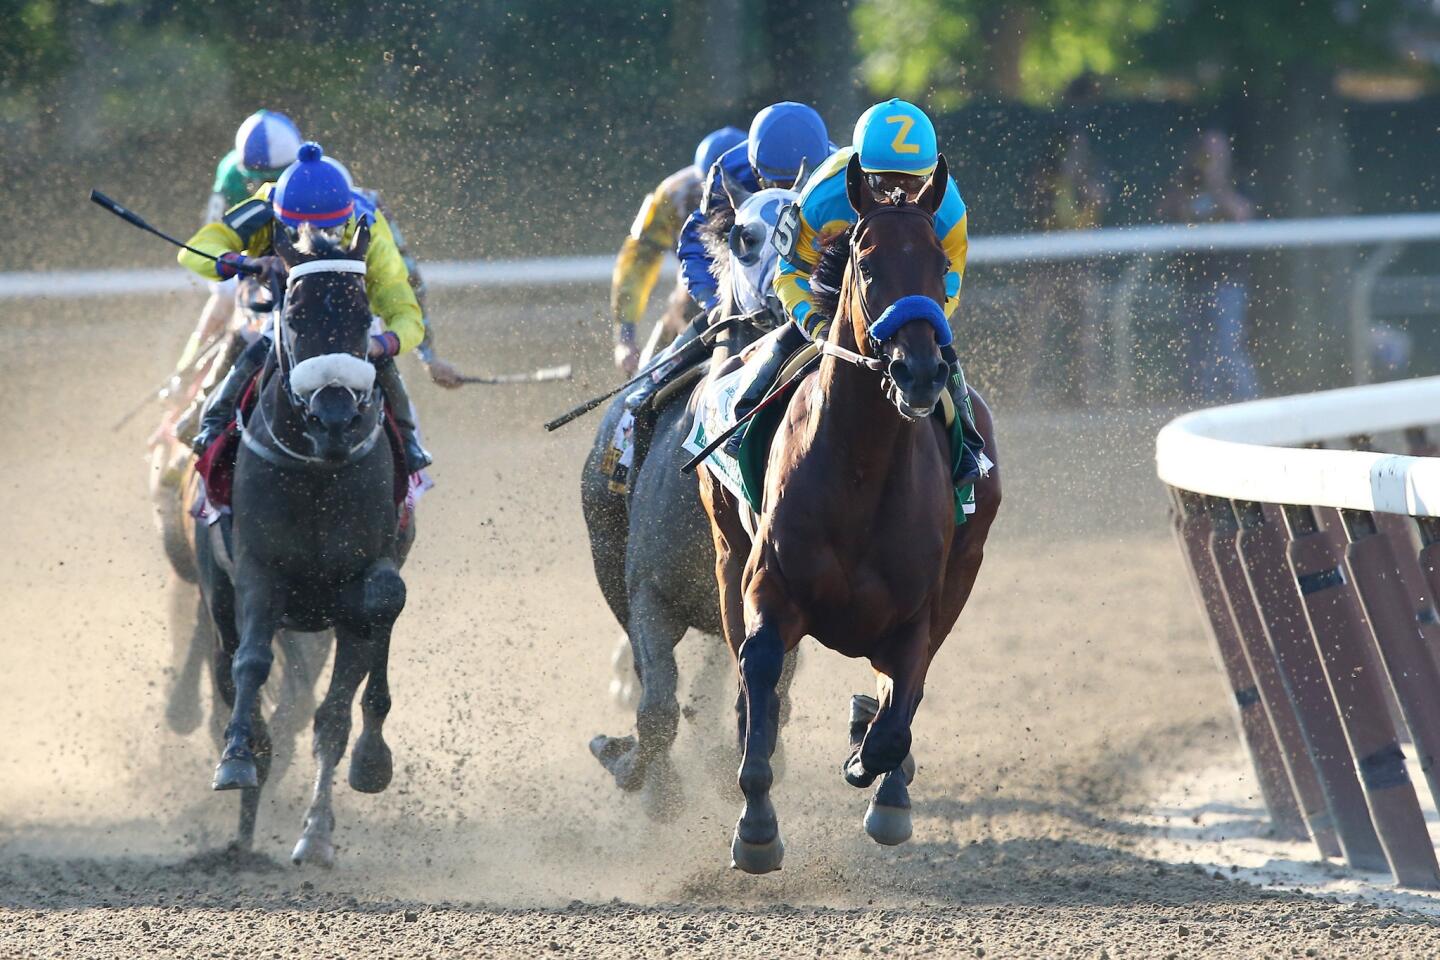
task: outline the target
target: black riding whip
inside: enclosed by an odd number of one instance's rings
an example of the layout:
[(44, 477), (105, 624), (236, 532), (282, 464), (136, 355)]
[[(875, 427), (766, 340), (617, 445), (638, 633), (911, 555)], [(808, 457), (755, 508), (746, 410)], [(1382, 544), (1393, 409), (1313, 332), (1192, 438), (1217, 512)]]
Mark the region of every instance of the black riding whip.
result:
[(552, 431), (582, 416), (619, 393), (638, 384), (663, 365), (682, 357), (687, 356), (689, 352), (698, 352), (700, 345), (707, 345), (720, 331), (734, 323), (739, 317), (729, 317), (712, 324), (695, 339), (683, 346), (673, 354), (655, 358), (647, 367), (625, 382), (603, 394), (586, 401), (543, 425), (547, 431)]
[[(218, 257), (195, 248), (155, 228), (133, 212), (93, 188), (90, 193), (90, 200), (125, 221), (174, 245), (211, 261), (219, 261)], [(259, 275), (259, 268), (247, 263), (236, 264), (236, 272)]]

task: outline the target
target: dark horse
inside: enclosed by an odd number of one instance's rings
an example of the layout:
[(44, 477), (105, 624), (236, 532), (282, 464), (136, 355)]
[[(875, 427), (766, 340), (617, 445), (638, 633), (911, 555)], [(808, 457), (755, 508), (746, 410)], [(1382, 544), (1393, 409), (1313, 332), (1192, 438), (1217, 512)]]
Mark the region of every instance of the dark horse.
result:
[(202, 589), (222, 639), (216, 665), (223, 699), (233, 708), (213, 788), (242, 790), (240, 847), (253, 841), (255, 806), (269, 766), (270, 741), (259, 706), (259, 693), (271, 668), (271, 641), (278, 628), (306, 631), (335, 629), (336, 653), (329, 689), (314, 718), (314, 752), (319, 767), (312, 800), (292, 860), (330, 865), (334, 858), (331, 793), (334, 771), (348, 744), (354, 695), (369, 675), (362, 701), (364, 726), (352, 753), (348, 783), (359, 792), (380, 792), (389, 785), (394, 767), (381, 730), (391, 705), (387, 673), (391, 630), (405, 603), (405, 586), (398, 571), (413, 539), (413, 523), (401, 530), (395, 496), (395, 468), (383, 421), (383, 404), (366, 357), (371, 314), (363, 281), (370, 228), (362, 224), (347, 250), (308, 230), (296, 245), (277, 225), (274, 246), (289, 268), (287, 301), (275, 329), (275, 349), (259, 389), (259, 400), (245, 422), (235, 467), (228, 558), (204, 535), (196, 541)]
[[(794, 393), (770, 451), (762, 507), (753, 544), (740, 522), (740, 504), (705, 470), (701, 471), (701, 496), (712, 522), (725, 633), (738, 664), (745, 709), (740, 732), (743, 756), (738, 778), (746, 802), (731, 845), (734, 866), (755, 874), (780, 868), (783, 853), (777, 817), (769, 796), (779, 707), (776, 691), (784, 655), (808, 634), (845, 656), (870, 659), (878, 680), (878, 713), (852, 717), (852, 751), (842, 769), (847, 782), (862, 788), (883, 777), (864, 822), (878, 843), (900, 843), (911, 835), (906, 765), (913, 720), (929, 665), (970, 595), (983, 555), (983, 546), (1000, 501), (998, 468), (977, 483), (977, 511), (960, 526), (955, 525), (948, 432), (932, 413), (949, 376), (938, 338), (947, 262), (932, 223), (949, 178), (943, 157), (914, 203), (876, 201), (855, 158), (847, 171), (848, 196), (858, 216), (834, 322), (818, 369)], [(933, 319), (914, 319), (873, 341), (871, 326), (891, 304), (910, 296), (931, 298)], [(995, 451), (989, 412), (972, 392), (978, 426)]]
[[(625, 412), (623, 394), (609, 405), (581, 474), (581, 495), (597, 579), (610, 609), (623, 628), (641, 690), (636, 710), (636, 736), (596, 736), (590, 744), (592, 752), (625, 791), (642, 790), (649, 814), (662, 817), (675, 811), (679, 787), (669, 757), (681, 713), (677, 695), (678, 674), (674, 648), (689, 627), (716, 637), (721, 631), (709, 531), (694, 479), (679, 472), (689, 456), (681, 446), (692, 425), (694, 378), (703, 379), (703, 368), (697, 367), (660, 391), (652, 428), (639, 432), (628, 492), (612, 492), (603, 462), (616, 426)], [(711, 318), (735, 320), (716, 348), (712, 364), (740, 350), (785, 317), (771, 287), (779, 256), (771, 242), (781, 206), (799, 196), (792, 190), (770, 189), (751, 193), (736, 183), (726, 182), (735, 214), (707, 225), (706, 239), (715, 263), (721, 301)]]

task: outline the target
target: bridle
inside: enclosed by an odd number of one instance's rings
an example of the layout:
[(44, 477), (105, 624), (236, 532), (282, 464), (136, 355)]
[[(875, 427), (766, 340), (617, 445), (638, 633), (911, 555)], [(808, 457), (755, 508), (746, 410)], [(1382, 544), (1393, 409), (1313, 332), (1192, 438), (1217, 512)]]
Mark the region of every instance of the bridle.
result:
[(864, 325), (869, 355), (831, 343), (827, 338), (818, 342), (820, 353), (882, 375), (886, 379), (887, 390), (896, 388), (887, 363), (879, 354), (884, 343), (874, 338), (870, 332), (874, 327), (876, 319), (871, 312), (862, 287), (863, 275), (859, 266), (860, 237), (871, 218), (883, 214), (903, 214), (923, 217), (929, 225), (933, 225), (933, 216), (921, 207), (908, 202), (899, 204), (881, 204), (857, 219), (851, 231), (848, 271)]
[[(368, 390), (334, 378), (319, 385), (304, 398), (293, 388), (292, 377), (297, 367), (321, 358), (312, 358), (296, 363), (290, 328), (285, 319), (291, 292), (298, 282), (309, 276), (328, 273), (366, 274), (366, 261), (346, 258), (307, 261), (289, 269), (283, 299), (275, 305), (276, 372), (287, 399), (294, 408), (308, 410), (319, 391), (332, 386), (344, 389), (359, 407), (371, 402), (375, 388), (372, 381)], [(282, 467), (302, 467), (335, 470), (370, 452), (378, 441), (384, 429), (384, 417), (377, 417), (375, 425), (368, 435), (348, 450), (342, 460), (334, 461), (300, 452), (287, 445), (277, 435), (263, 404), (257, 405), (257, 419), (269, 444), (261, 443), (237, 410), (237, 421), (245, 446), (266, 461)]]

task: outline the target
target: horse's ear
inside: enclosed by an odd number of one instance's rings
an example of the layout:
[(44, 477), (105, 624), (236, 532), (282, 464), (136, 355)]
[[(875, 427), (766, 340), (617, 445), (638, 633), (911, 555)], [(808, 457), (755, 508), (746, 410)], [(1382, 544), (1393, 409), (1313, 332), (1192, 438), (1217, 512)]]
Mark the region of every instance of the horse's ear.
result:
[(296, 266), (304, 257), (296, 248), (287, 227), (277, 219), (273, 224), (272, 240), (275, 251), (287, 266)]
[(851, 157), (846, 169), (846, 180), (847, 196), (852, 207), (860, 217), (864, 217), (876, 204), (876, 200), (866, 181), (865, 176), (860, 164), (858, 152)]
[(752, 194), (752, 192), (731, 175), (722, 165), (721, 170), (723, 187), (730, 201), (732, 208), (737, 211)]
[(937, 159), (937, 165), (917, 197), (916, 204), (934, 215), (941, 205), (946, 194), (949, 182), (948, 165), (944, 155), (940, 154)]
[(365, 260), (371, 238), (371, 230), (369, 218), (361, 218), (349, 247), (349, 252), (354, 259)]

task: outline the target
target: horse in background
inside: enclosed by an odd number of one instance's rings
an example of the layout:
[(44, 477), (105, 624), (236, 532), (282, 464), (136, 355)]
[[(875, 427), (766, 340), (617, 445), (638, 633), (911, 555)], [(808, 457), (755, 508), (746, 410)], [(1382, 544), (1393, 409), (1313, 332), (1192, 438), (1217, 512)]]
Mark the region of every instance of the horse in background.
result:
[[(693, 395), (705, 378), (705, 366), (696, 366), (660, 390), (655, 401), (654, 423), (634, 450), (628, 490), (612, 490), (611, 446), (628, 412), (623, 395), (610, 402), (581, 474), (581, 496), (595, 571), (603, 596), (623, 630), (614, 659), (618, 672), (611, 691), (623, 693), (636, 685), (636, 736), (595, 736), (589, 748), (623, 791), (642, 791), (647, 811), (654, 817), (668, 816), (678, 808), (679, 781), (669, 756), (681, 715), (675, 647), (689, 628), (714, 637), (721, 632), (710, 539), (695, 480), (679, 471), (689, 456), (682, 447), (693, 422)], [(771, 286), (779, 263), (772, 237), (782, 208), (799, 196), (793, 190), (767, 189), (752, 193), (733, 181), (725, 183), (735, 211), (708, 224), (704, 236), (712, 254), (721, 300), (710, 319), (734, 321), (716, 345), (711, 365), (740, 350), (786, 319)], [(731, 673), (722, 656), (709, 656), (697, 686), (717, 686)], [(718, 643), (708, 646), (719, 655)]]
[[(871, 713), (861, 696), (852, 700), (851, 750), (841, 770), (847, 782), (861, 788), (881, 780), (865, 817), (865, 829), (877, 842), (894, 845), (910, 837), (909, 770), (910, 730), (930, 665), (969, 597), (1001, 497), (998, 466), (976, 482), (977, 511), (957, 527), (949, 430), (933, 415), (952, 374), (939, 349), (952, 336), (942, 310), (947, 259), (934, 231), (933, 216), (943, 197), (949, 173), (943, 157), (915, 200), (877, 201), (854, 157), (847, 171), (847, 192), (857, 215), (837, 307), (818, 368), (793, 391), (769, 451), (761, 507), (752, 540), (740, 516), (746, 507), (702, 464), (699, 492), (712, 526), (724, 632), (739, 668), (744, 709), (739, 731), (743, 756), (737, 779), (746, 801), (732, 841), (732, 864), (750, 873), (778, 870), (785, 852), (770, 792), (774, 778), (771, 760), (780, 721), (779, 685), (784, 658), (806, 634), (845, 656), (868, 659), (876, 673), (878, 698)], [(972, 390), (976, 421), (994, 460), (993, 429), (988, 410)]]

